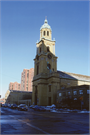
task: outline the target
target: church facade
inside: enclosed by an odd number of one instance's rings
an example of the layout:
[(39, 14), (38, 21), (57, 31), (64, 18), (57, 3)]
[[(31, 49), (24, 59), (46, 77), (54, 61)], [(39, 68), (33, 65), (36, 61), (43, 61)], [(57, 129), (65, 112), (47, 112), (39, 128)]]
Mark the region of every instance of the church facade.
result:
[(32, 104), (36, 105), (40, 105), (44, 106), (54, 104), (56, 104), (57, 92), (57, 91), (61, 89), (66, 88), (73, 86), (76, 86), (84, 84), (90, 85), (90, 78), (89, 76), (85, 76), (76, 74), (63, 72), (59, 71), (57, 71), (57, 58), (58, 58), (55, 54), (55, 40), (52, 40), (52, 32), (51, 28), (48, 24), (48, 22), (46, 18), (44, 22), (44, 23), (40, 29), (40, 41), (36, 43), (37, 49), (37, 53), (34, 60), (34, 70), (33, 85), (32, 100)]

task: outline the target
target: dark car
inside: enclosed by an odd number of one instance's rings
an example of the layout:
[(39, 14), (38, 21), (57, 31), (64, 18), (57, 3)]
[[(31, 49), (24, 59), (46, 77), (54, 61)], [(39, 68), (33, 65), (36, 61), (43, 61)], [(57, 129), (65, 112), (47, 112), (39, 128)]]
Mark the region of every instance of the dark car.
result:
[(6, 103), (5, 102), (4, 107), (8, 107), (8, 104)]
[(23, 111), (27, 111), (28, 110), (28, 106), (24, 104), (20, 104), (18, 107), (18, 110)]
[(31, 105), (30, 108), (33, 108), (34, 106), (35, 105)]
[(8, 104), (8, 108), (11, 108), (11, 104)]
[(16, 109), (17, 107), (17, 105), (16, 104), (12, 104), (11, 107), (11, 109)]
[(41, 106), (40, 109), (40, 111), (46, 111), (45, 107), (43, 106)]
[(2, 103), (0, 103), (0, 107), (2, 107)]
[(46, 107), (35, 105), (34, 110), (37, 111), (46, 111), (45, 108)]
[(36, 105), (32, 108), (36, 111), (38, 111), (39, 107), (40, 106)]

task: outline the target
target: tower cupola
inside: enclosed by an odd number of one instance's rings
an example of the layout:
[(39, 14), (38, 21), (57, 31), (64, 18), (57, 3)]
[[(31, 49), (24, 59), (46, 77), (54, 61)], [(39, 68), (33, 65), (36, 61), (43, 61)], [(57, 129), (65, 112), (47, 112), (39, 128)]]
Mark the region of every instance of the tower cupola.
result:
[(47, 19), (45, 19), (44, 24), (41, 26), (40, 31), (40, 40), (43, 38), (51, 40), (51, 36), (52, 32), (50, 25), (48, 23)]

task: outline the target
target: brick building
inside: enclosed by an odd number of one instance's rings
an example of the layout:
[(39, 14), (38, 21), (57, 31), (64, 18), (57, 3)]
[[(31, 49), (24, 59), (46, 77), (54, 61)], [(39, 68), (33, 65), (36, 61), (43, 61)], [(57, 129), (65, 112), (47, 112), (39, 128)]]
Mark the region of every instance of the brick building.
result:
[(81, 102), (83, 107), (83, 108), (88, 109), (89, 109), (89, 103), (90, 89), (90, 85), (82, 85), (78, 86), (74, 86), (67, 88), (61, 89), (57, 91), (57, 104), (56, 102), (57, 107), (67, 107), (76, 108), (80, 109), (81, 107)]
[(21, 90), (21, 84), (17, 82), (10, 82), (9, 86), (9, 90)]
[(22, 73), (21, 74), (21, 91), (32, 91), (32, 82), (34, 74), (34, 68), (30, 68), (32, 69), (24, 69)]

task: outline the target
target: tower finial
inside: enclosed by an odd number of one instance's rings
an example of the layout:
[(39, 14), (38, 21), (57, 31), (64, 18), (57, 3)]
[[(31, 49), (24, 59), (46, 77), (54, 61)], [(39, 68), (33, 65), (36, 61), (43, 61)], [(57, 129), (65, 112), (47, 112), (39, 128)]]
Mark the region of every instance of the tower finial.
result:
[(47, 20), (47, 16), (45, 16), (46, 21)]
[(47, 20), (47, 16), (45, 16), (45, 20), (44, 23), (48, 23)]

